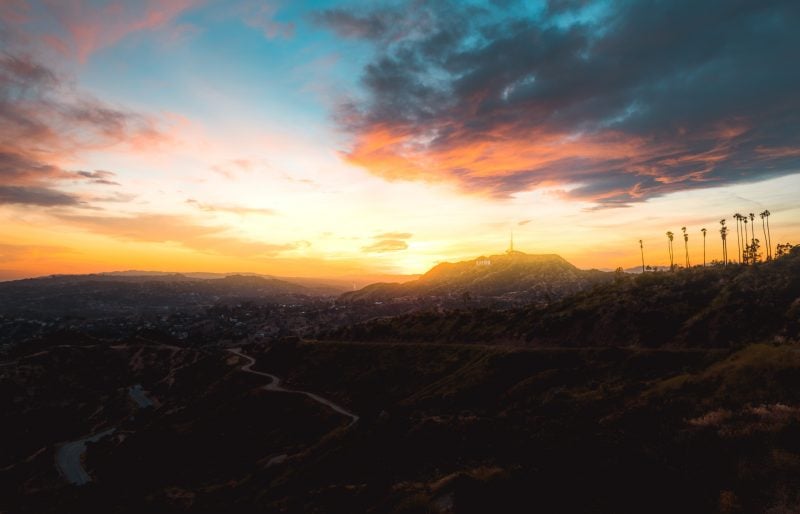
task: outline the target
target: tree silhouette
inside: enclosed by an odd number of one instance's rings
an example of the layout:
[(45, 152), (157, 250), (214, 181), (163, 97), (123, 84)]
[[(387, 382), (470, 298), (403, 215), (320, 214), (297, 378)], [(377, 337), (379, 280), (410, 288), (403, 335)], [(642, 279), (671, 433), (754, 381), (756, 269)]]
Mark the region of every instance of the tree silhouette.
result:
[(674, 272), (673, 240), (674, 236), (673, 232), (667, 230), (666, 234), (668, 238), (668, 244), (670, 264), (670, 270)]
[[(749, 213), (749, 215), (751, 223), (751, 245), (755, 245), (756, 238), (755, 237), (756, 226), (755, 225), (755, 217), (754, 213)], [(752, 262), (755, 263), (754, 259)]]
[(707, 231), (706, 228), (702, 228), (701, 231), (703, 235), (703, 267), (706, 267), (706, 235)]
[(728, 229), (725, 225), (726, 220), (721, 218), (720, 223), (721, 224), (720, 233), (722, 241), (723, 259), (723, 265), (727, 266), (728, 261), (727, 244), (727, 235)]
[(738, 252), (737, 261), (742, 263), (743, 257), (743, 252), (742, 245), (740, 240), (742, 239), (740, 236), (741, 228), (740, 230), (741, 221), (743, 218), (741, 214), (735, 213), (733, 216), (736, 221), (737, 229), (737, 248)]
[[(769, 231), (768, 220), (770, 214), (769, 210), (765, 210), (759, 214), (762, 220), (762, 228), (764, 232), (765, 238), (766, 250), (767, 248), (766, 256), (767, 260), (772, 260), (773, 256), (772, 254), (771, 235)], [(766, 225), (764, 224), (766, 220)]]
[(780, 242), (776, 247), (776, 258), (778, 258), (789, 254), (794, 247), (791, 243), (780, 244)]
[(747, 238), (748, 232), (747, 227), (748, 221), (747, 216), (742, 216), (742, 219), (744, 231), (744, 237), (743, 241), (745, 246), (743, 254), (743, 261), (746, 265), (748, 262), (748, 258), (747, 260), (748, 255), (747, 248)]
[(769, 210), (765, 210), (764, 212), (766, 217), (767, 230), (768, 238), (768, 245), (770, 249), (770, 254), (772, 253), (771, 234), (769, 220), (769, 216), (770, 218), (771, 214)]
[(722, 243), (723, 261), (723, 265), (727, 266), (728, 261), (727, 248), (727, 233), (728, 229), (725, 225), (727, 219), (721, 219), (719, 223), (721, 224), (720, 233)]
[(760, 261), (761, 254), (759, 252), (760, 246), (760, 242), (758, 238), (753, 238), (751, 244), (747, 246), (747, 257), (748, 261), (754, 265)]
[(685, 267), (688, 268), (690, 267), (688, 251), (688, 236), (687, 232), (686, 227), (682, 227), (681, 229), (683, 233), (684, 240), (685, 246)]
[(646, 272), (645, 271), (645, 265), (643, 251), (643, 243), (641, 239), (639, 241), (641, 254), (642, 262), (642, 273)]

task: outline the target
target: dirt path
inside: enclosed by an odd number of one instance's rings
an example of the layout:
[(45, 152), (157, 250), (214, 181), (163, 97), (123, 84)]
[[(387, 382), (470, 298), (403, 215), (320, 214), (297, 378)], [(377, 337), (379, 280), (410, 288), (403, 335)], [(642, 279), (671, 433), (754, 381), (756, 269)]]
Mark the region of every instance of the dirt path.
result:
[(246, 372), (269, 378), (271, 382), (263, 387), (265, 390), (279, 392), (303, 395), (351, 419), (349, 426), (351, 426), (359, 420), (359, 416), (347, 410), (343, 407), (316, 394), (306, 391), (283, 388), (280, 384), (280, 378), (271, 374), (254, 370), (252, 368), (256, 363), (255, 359), (241, 352), (241, 348), (233, 348), (228, 351), (248, 361), (248, 362), (240, 367), (240, 370)]

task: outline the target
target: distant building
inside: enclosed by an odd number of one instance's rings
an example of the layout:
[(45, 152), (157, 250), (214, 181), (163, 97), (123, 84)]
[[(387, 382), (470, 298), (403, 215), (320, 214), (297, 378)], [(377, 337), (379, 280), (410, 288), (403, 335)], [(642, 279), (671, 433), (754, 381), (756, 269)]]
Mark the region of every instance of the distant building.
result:
[(491, 266), (491, 260), (487, 258), (481, 257), (477, 259), (476, 258), (475, 264), (476, 262), (476, 266)]

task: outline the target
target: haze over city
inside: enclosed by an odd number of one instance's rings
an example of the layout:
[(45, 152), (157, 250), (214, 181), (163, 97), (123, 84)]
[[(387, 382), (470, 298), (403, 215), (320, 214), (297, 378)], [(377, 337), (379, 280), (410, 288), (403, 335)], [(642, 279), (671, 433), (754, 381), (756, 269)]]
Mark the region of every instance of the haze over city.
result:
[(718, 220), (739, 212), (771, 211), (775, 242), (800, 241), (797, 53), (800, 35), (790, 27), (798, 6), (789, 2), (766, 5), (721, 1), (701, 10), (689, 1), (653, 5), (635, 2), (314, 2), (184, 0), (123, 2), (11, 0), (0, 4), (0, 279), (132, 269), (174, 271), (255, 272), (286, 276), (370, 277), (423, 273), (437, 263), (503, 252), (513, 230), (517, 248), (529, 253), (556, 253), (582, 268), (632, 267), (639, 263), (638, 239), (642, 239), (648, 264), (668, 264), (666, 231), (688, 226), (692, 261), (701, 260), (700, 228), (708, 228), (708, 260), (721, 258)]

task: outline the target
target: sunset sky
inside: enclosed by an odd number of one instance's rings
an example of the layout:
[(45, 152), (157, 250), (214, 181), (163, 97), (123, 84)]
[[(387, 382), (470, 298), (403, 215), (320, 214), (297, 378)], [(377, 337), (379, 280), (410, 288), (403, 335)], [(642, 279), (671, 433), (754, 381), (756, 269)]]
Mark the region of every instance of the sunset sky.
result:
[(1, 0), (0, 19), (0, 280), (48, 274), (140, 269), (174, 271), (255, 272), (284, 276), (357, 277), (367, 281), (385, 274), (420, 274), (438, 262), (504, 252), (512, 229), (517, 249), (530, 253), (558, 253), (581, 268), (631, 267), (640, 262), (638, 240), (643, 239), (648, 265), (668, 262), (666, 232), (689, 228), (692, 262), (702, 262), (702, 227), (708, 228), (708, 259), (720, 258), (719, 219), (769, 209), (774, 242), (800, 243), (800, 2), (718, 0), (698, 5), (691, 0), (640, 1), (361, 1), (150, 0), (113, 2), (80, 0)]

